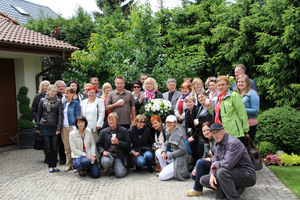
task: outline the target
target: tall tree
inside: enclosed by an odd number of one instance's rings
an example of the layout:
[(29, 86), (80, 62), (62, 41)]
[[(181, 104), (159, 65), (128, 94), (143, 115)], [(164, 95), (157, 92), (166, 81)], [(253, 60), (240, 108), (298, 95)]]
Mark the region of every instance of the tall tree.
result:
[(130, 13), (130, 6), (134, 5), (135, 1), (136, 0), (96, 0), (96, 3), (100, 10), (102, 10), (104, 15), (108, 14), (112, 14), (113, 12), (119, 8), (121, 8), (122, 12), (125, 16), (128, 16)]

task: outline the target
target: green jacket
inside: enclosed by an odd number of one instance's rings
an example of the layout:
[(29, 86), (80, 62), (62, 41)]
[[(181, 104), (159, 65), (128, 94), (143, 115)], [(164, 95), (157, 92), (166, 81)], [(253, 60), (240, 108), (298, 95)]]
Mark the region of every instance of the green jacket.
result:
[[(230, 91), (230, 89), (228, 89), (228, 91), (221, 103), (220, 115), (219, 116), (224, 128), (231, 136), (238, 137), (242, 137), (246, 133), (250, 130), (249, 129), (248, 119), (245, 107), (242, 98), (240, 94), (234, 91)], [(217, 103), (218, 101), (216, 102), (213, 103), (213, 123), (215, 119), (215, 112), (214, 107)]]

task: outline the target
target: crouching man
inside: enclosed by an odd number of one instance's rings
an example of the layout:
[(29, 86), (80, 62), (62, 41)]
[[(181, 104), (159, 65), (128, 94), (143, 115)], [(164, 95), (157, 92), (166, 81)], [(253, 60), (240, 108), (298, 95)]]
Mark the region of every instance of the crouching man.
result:
[(256, 181), (256, 175), (254, 167), (250, 158), (244, 146), (237, 138), (233, 137), (226, 132), (221, 124), (217, 123), (211, 125), (210, 130), (212, 134), (214, 139), (217, 142), (214, 153), (215, 152), (210, 174), (201, 177), (200, 182), (203, 186), (213, 189), (217, 190), (216, 199), (224, 199), (225, 197), (230, 200), (240, 199), (240, 195), (245, 187), (249, 187), (255, 185)]

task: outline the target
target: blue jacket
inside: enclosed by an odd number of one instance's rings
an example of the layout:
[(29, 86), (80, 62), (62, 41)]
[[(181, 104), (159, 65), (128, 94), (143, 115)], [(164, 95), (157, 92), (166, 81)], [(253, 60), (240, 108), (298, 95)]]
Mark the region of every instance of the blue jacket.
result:
[[(67, 109), (67, 113), (68, 119), (69, 127), (74, 126), (75, 126), (75, 121), (77, 116), (81, 114), (81, 108), (80, 103), (76, 100), (72, 99), (72, 100), (69, 105)], [(63, 110), (65, 109), (67, 101), (66, 100), (63, 104)]]
[(248, 119), (255, 118), (257, 118), (257, 113), (258, 115), (260, 105), (260, 101), (259, 96), (256, 91), (252, 89), (248, 93), (243, 96), (243, 100), (246, 110), (248, 117)]

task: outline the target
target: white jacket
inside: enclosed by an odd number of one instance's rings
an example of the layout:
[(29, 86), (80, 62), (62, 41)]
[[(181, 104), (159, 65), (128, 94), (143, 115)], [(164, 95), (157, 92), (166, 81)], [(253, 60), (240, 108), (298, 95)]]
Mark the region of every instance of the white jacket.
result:
[[(104, 100), (96, 97), (95, 101), (97, 102), (94, 107), (93, 112), (93, 119), (92, 121), (88, 121), (88, 127), (91, 129), (96, 130), (96, 126), (101, 127), (103, 127), (104, 120), (105, 114), (105, 109)], [(88, 99), (84, 99), (86, 100), (81, 101), (80, 106), (81, 104), (81, 115), (86, 116), (86, 109), (88, 101)]]
[(92, 156), (96, 156), (96, 148), (92, 133), (91, 134), (91, 130), (88, 128), (86, 128), (84, 132), (84, 140), (86, 151), (86, 153), (84, 152), (83, 147), (83, 141), (78, 129), (74, 129), (74, 130), (70, 132), (69, 139), (71, 151), (71, 157), (73, 158), (77, 158), (81, 156), (85, 156), (87, 155)]

